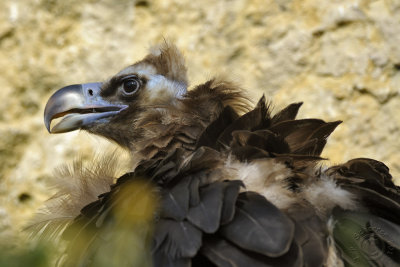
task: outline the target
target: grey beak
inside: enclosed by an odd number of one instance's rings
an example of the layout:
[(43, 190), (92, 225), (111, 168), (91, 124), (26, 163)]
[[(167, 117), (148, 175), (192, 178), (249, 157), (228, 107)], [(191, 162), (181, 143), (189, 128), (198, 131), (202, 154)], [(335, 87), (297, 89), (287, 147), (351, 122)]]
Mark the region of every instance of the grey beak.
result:
[[(102, 99), (100, 95), (101, 83), (88, 83), (86, 84), (79, 84), (67, 86), (56, 91), (49, 99), (46, 105), (44, 113), (44, 122), (49, 133), (60, 133), (67, 132), (87, 127), (97, 122), (101, 119), (112, 117), (128, 107), (127, 105), (111, 103)], [(51, 122), (55, 119), (62, 117), (60, 122), (50, 129)]]

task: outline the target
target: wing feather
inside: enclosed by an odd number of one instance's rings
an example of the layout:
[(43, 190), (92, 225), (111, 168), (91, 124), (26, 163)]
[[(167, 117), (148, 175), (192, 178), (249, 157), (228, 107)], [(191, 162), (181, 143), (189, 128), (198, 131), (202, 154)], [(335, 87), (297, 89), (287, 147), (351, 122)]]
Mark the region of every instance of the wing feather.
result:
[(249, 192), (239, 194), (237, 202), (236, 211), (233, 220), (228, 224), (221, 227), (221, 233), (225, 238), (238, 246), (248, 250), (272, 257), (277, 257), (286, 253), (289, 249), (293, 239), (294, 231), (294, 224), (289, 218), (262, 196), (256, 193)]

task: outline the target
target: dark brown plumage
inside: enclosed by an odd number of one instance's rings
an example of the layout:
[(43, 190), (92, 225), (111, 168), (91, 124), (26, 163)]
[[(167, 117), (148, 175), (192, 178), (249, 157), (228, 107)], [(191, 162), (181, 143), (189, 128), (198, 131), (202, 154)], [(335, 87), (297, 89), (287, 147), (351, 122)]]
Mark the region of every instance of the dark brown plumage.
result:
[[(45, 215), (39, 216), (31, 228), (50, 238), (62, 236), (67, 242), (67, 249), (59, 264), (69, 266), (99, 266), (102, 259), (116, 265), (193, 266), (328, 266), (399, 265), (400, 245), (395, 237), (400, 233), (400, 191), (392, 182), (388, 169), (384, 164), (370, 159), (357, 159), (329, 168), (323, 167), (320, 156), (328, 137), (340, 123), (313, 119), (294, 119), (302, 103), (294, 103), (273, 115), (264, 96), (253, 109), (240, 88), (228, 82), (214, 79), (187, 91), (186, 68), (181, 54), (173, 45), (166, 43), (138, 63), (126, 68), (104, 83), (76, 85), (61, 89), (51, 97), (45, 111), (45, 122), (50, 132), (61, 132), (82, 129), (112, 140), (130, 151), (133, 161), (130, 171), (119, 177), (114, 175), (106, 159), (86, 170), (78, 165), (74, 170), (60, 173), (78, 181), (78, 193), (64, 188), (50, 202)], [(64, 119), (50, 129), (51, 121), (59, 116)], [(376, 257), (364, 247), (366, 243), (381, 257)], [(141, 255), (132, 256), (129, 249), (141, 251)], [(86, 182), (87, 176), (91, 177), (89, 187)]]

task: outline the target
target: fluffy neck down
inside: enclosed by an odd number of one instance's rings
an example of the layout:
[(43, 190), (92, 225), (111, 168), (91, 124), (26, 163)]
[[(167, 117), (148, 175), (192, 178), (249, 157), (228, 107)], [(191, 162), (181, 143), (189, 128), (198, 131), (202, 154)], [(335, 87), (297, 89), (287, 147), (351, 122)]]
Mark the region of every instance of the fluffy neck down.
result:
[(135, 126), (140, 132), (140, 138), (130, 146), (132, 157), (136, 163), (152, 159), (162, 158), (173, 151), (177, 148), (182, 148), (188, 152), (194, 151), (198, 138), (208, 125), (215, 120), (226, 106), (231, 106), (236, 112), (241, 113), (248, 111), (248, 105), (250, 101), (244, 96), (241, 89), (229, 82), (214, 79), (196, 87), (187, 93), (183, 98), (174, 100), (170, 105), (162, 106), (155, 108), (146, 108), (136, 121)]

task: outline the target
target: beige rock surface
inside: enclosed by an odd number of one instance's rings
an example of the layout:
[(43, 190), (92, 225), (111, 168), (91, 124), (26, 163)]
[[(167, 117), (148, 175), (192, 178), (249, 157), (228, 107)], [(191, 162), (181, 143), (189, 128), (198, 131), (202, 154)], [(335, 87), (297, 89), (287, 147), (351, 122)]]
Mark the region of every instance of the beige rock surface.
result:
[(319, 117), (329, 121), (340, 119), (344, 121), (331, 137), (324, 155), (331, 159), (331, 163), (342, 162), (354, 157), (371, 157), (385, 162), (400, 182), (400, 0), (394, 0), (322, 0), (256, 0), (196, 1), (104, 0), (100, 1), (86, 0), (59, 1), (55, 0), (2, 0), (0, 4), (0, 207), (0, 239), (12, 245), (21, 228), (34, 211), (53, 191), (47, 187), (53, 169), (64, 162), (70, 162), (79, 155), (87, 158), (106, 142), (87, 134), (74, 132), (62, 135), (49, 135), (42, 124), (43, 109), (47, 99), (55, 89), (69, 84), (102, 80), (143, 56), (151, 45), (160, 42), (164, 37), (173, 40), (184, 52), (187, 59), (190, 79), (194, 85), (221, 73), (248, 89), (255, 101), (264, 93), (278, 108), (294, 101), (304, 101), (299, 117)]

